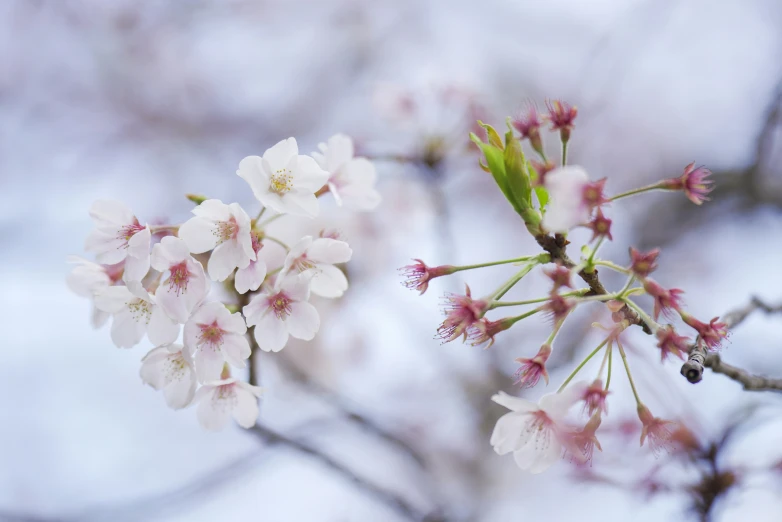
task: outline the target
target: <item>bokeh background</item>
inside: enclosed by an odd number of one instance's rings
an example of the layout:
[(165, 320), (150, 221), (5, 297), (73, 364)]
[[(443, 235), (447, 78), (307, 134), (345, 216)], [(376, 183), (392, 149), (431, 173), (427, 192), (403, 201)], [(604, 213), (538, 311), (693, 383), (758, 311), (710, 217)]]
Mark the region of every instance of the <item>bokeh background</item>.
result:
[[(502, 411), (488, 400), (499, 388), (513, 392), (514, 358), (534, 354), (547, 335), (545, 321), (526, 320), (487, 350), (431, 339), (440, 319), (439, 296), (468, 284), (480, 296), (511, 276), (512, 267), (498, 267), (435, 281), (422, 298), (400, 286), (396, 268), (419, 256), (430, 263), (467, 264), (539, 251), (488, 176), (480, 170), (466, 136), (477, 116), (500, 127), (530, 99), (564, 98), (580, 108), (570, 156), (616, 192), (679, 173), (691, 160), (711, 167), (719, 184), (712, 201), (700, 209), (675, 193), (614, 203), (614, 241), (602, 253), (624, 264), (628, 246), (663, 247), (658, 281), (685, 289), (689, 310), (704, 320), (744, 304), (755, 294), (776, 304), (782, 300), (782, 179), (777, 129), (782, 77), (782, 4), (773, 0), (603, 1), (309, 0), (142, 1), (8, 0), (0, 3), (0, 311), (3, 339), (0, 355), (0, 520), (129, 521), (263, 520), (268, 521), (499, 521), (536, 519), (594, 521), (706, 520), (696, 506), (720, 485), (702, 485), (710, 470), (678, 453), (656, 458), (638, 444), (639, 431), (628, 386), (617, 370), (600, 453), (587, 471), (563, 461), (541, 476), (530, 476), (489, 448), (489, 432)], [(282, 437), (266, 439), (233, 425), (217, 434), (202, 431), (192, 409), (174, 412), (137, 375), (146, 345), (122, 351), (89, 325), (90, 304), (67, 291), (65, 256), (80, 253), (91, 224), (86, 210), (95, 198), (119, 198), (150, 222), (183, 222), (193, 206), (182, 195), (189, 191), (243, 204), (252, 215), (258, 209), (245, 183), (234, 175), (239, 160), (294, 135), (305, 153), (337, 131), (352, 135), (363, 153), (376, 158), (383, 203), (374, 214), (340, 212), (329, 198), (317, 223), (292, 221), (277, 230), (291, 240), (328, 226), (340, 229), (354, 248), (348, 293), (340, 301), (317, 303), (325, 320), (316, 341), (291, 343), (281, 354), (261, 356), (260, 372), (266, 391), (260, 423)], [(628, 337), (643, 398), (655, 414), (687, 423), (703, 445), (714, 443), (717, 464), (731, 484), (708, 509), (712, 521), (781, 521), (782, 398), (769, 392), (744, 392), (737, 383), (710, 373), (695, 387), (679, 376), (677, 362), (660, 364), (655, 347), (642, 333)], [(733, 333), (723, 357), (754, 372), (782, 376), (780, 317), (754, 314)], [(551, 390), (600, 338), (589, 323), (605, 318), (596, 304), (569, 321), (554, 350)], [(514, 297), (543, 295), (548, 287), (536, 271), (513, 290)], [(536, 400), (546, 390), (542, 384), (523, 395)]]

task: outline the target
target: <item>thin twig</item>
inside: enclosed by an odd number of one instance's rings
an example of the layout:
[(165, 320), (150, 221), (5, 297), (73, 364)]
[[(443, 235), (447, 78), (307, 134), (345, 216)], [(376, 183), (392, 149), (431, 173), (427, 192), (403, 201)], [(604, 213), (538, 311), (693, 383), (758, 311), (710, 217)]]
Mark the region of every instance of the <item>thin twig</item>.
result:
[[(694, 384), (702, 380), (705, 366), (709, 368), (715, 373), (722, 374), (742, 384), (744, 389), (750, 391), (773, 391), (782, 392), (782, 378), (771, 378), (752, 374), (745, 370), (724, 362), (719, 354), (708, 352), (697, 342), (690, 347), (688, 362), (684, 363), (681, 369), (682, 374), (690, 382)], [(724, 315), (723, 321), (729, 329), (739, 325), (750, 315), (756, 311), (762, 311), (767, 314), (778, 313), (782, 312), (782, 305), (773, 306), (766, 303), (757, 297), (753, 297), (749, 303)]]

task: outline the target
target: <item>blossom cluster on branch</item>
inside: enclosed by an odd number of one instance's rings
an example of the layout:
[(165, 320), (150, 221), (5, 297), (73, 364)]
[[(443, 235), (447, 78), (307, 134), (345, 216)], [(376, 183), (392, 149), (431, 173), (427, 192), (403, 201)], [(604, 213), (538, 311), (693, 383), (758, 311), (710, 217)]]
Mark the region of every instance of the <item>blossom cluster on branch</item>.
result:
[[(546, 395), (537, 403), (500, 393), (492, 399), (511, 411), (498, 420), (490, 441), (498, 454), (512, 453), (518, 466), (536, 474), (548, 468), (563, 454), (580, 463), (590, 463), (595, 446), (600, 449), (597, 433), (606, 410), (616, 347), (633, 392), (642, 429), (640, 443), (646, 443), (655, 453), (671, 444), (672, 422), (655, 417), (641, 399), (633, 378), (620, 334), (634, 324), (653, 336), (661, 359), (673, 356), (684, 359), (693, 340), (677, 331), (676, 318), (695, 332), (699, 347), (715, 352), (728, 334), (726, 324), (717, 318), (702, 322), (684, 310), (681, 289), (665, 287), (650, 277), (658, 265), (659, 249), (643, 252), (630, 247), (628, 260), (619, 264), (599, 256), (600, 246), (612, 239), (609, 208), (615, 200), (655, 191), (680, 191), (698, 206), (707, 200), (711, 189), (710, 170), (690, 163), (680, 175), (616, 195), (606, 194), (607, 178), (592, 180), (584, 168), (568, 164), (568, 149), (578, 109), (563, 101), (549, 101), (543, 114), (532, 103), (519, 117), (506, 120), (508, 129), (502, 137), (492, 126), (478, 122), (485, 131), (486, 141), (471, 133), (471, 138), (483, 154), (480, 167), (492, 176), (495, 183), (544, 252), (509, 259), (462, 266), (429, 266), (420, 260), (400, 269), (407, 287), (424, 293), (433, 279), (464, 271), (502, 265), (516, 265), (519, 271), (494, 291), (477, 298), (468, 286), (464, 295), (445, 295), (445, 318), (435, 336), (447, 343), (460, 338), (473, 345), (493, 346), (497, 336), (532, 315), (543, 314), (549, 317), (553, 329), (536, 354), (518, 358), (519, 368), (514, 377), (517, 385), (528, 388), (550, 380), (546, 364), (555, 347), (556, 337), (576, 307), (602, 302), (614, 320), (600, 343), (577, 365), (555, 393)], [(539, 265), (552, 284), (548, 295), (517, 301), (505, 301), (502, 297)], [(574, 261), (567, 255), (568, 232), (582, 226), (593, 232), (590, 241), (582, 247), (580, 260)], [(617, 291), (607, 291), (599, 277), (598, 268), (612, 270), (626, 276), (626, 283)], [(561, 156), (555, 160), (547, 156), (543, 139), (544, 125), (559, 136)], [(602, 351), (602, 364), (592, 380), (572, 382), (588, 362)], [(526, 311), (494, 319), (486, 317), (491, 310), (524, 307)], [(644, 293), (654, 300), (653, 310), (647, 312), (634, 299)], [(575, 405), (582, 404), (586, 420), (574, 420), (570, 412)], [(521, 144), (527, 142), (537, 159), (527, 159)], [(577, 277), (586, 284), (582, 288), (574, 283)]]
[[(141, 359), (140, 379), (158, 391), (162, 389), (167, 405), (176, 410), (198, 403), (197, 416), (204, 429), (221, 430), (232, 416), (245, 429), (256, 424), (261, 388), (232, 376), (232, 369), (246, 369), (252, 350), (247, 335), (250, 327), (257, 347), (266, 352), (279, 352), (291, 338), (312, 340), (320, 328), (319, 312), (309, 301), (312, 294), (327, 298), (338, 298), (348, 289), (348, 280), (339, 265), (350, 261), (353, 249), (335, 233), (322, 231), (319, 237), (305, 236), (291, 246), (267, 232), (269, 224), (288, 214), (316, 218), (319, 213), (319, 197), (331, 192), (338, 206), (357, 211), (372, 211), (379, 203), (374, 165), (365, 158), (354, 156), (352, 139), (338, 133), (311, 155), (301, 155), (294, 137), (279, 142), (259, 156), (248, 156), (241, 161), (236, 174), (246, 182), (262, 208), (253, 220), (240, 205), (188, 194), (188, 198), (196, 204), (191, 218), (182, 224), (146, 225), (121, 201), (96, 201), (89, 211), (95, 227), (86, 240), (85, 250), (95, 255), (95, 262), (75, 257), (69, 260), (75, 265), (66, 279), (71, 290), (93, 301), (93, 326), (100, 327), (112, 317), (111, 339), (118, 348), (133, 348), (146, 337), (154, 348)], [(283, 248), (287, 254), (281, 266), (269, 266), (268, 248)]]

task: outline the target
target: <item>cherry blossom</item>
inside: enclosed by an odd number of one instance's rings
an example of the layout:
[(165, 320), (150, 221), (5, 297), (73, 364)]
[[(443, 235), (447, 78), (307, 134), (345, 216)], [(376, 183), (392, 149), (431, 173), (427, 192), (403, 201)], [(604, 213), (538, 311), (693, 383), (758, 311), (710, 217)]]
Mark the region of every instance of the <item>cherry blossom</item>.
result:
[(310, 273), (312, 277), (310, 286), (311, 292), (322, 297), (333, 298), (341, 297), (348, 287), (348, 281), (344, 274), (335, 264), (348, 262), (351, 258), (353, 252), (346, 242), (328, 238), (320, 238), (314, 239), (310, 236), (305, 236), (299, 242), (292, 246), (285, 260), (280, 276), (282, 277), (294, 270), (299, 273)]
[(155, 348), (143, 358), (140, 373), (142, 380), (156, 390), (163, 390), (164, 395), (167, 405), (173, 409), (180, 409), (189, 405), (194, 396), (197, 384), (195, 370), (189, 354), (181, 344), (172, 344)]
[(254, 336), (261, 350), (277, 352), (283, 349), (287, 343), (289, 336), (304, 340), (311, 340), (318, 331), (320, 324), (319, 314), (314, 306), (307, 302), (310, 294), (309, 281), (312, 274), (301, 274), (284, 278), (278, 278), (278, 282), (273, 289), (265, 291), (255, 296), (243, 309), (247, 326), (255, 326)]
[(545, 185), (550, 195), (550, 200), (545, 213), (542, 224), (550, 232), (565, 233), (574, 227), (590, 221), (591, 207), (584, 200), (584, 190), (589, 182), (588, 175), (583, 168), (576, 166), (567, 166), (552, 170), (545, 176)]
[(246, 368), (245, 360), (250, 356), (251, 350), (245, 335), (247, 328), (240, 313), (232, 313), (220, 302), (207, 302), (194, 311), (184, 327), (184, 342), (190, 353), (193, 353), (199, 381), (204, 382), (218, 380), (225, 361), (237, 368)]
[(287, 213), (312, 217), (318, 215), (319, 207), (315, 193), (327, 183), (330, 174), (320, 168), (314, 158), (298, 154), (298, 147), (294, 137), (283, 140), (264, 152), (263, 157), (249, 156), (241, 160), (237, 174), (249, 184), (255, 196), (263, 205), (272, 209), (279, 213)]
[(118, 348), (130, 348), (139, 343), (146, 333), (151, 343), (156, 346), (169, 344), (175, 341), (179, 334), (179, 325), (169, 318), (162, 308), (156, 304), (155, 298), (148, 293), (138, 281), (131, 281), (125, 286), (110, 286), (105, 288), (95, 296), (95, 306), (113, 316), (111, 331), (111, 339)]
[(354, 147), (351, 138), (342, 134), (337, 134), (328, 139), (327, 143), (319, 144), (320, 152), (313, 152), (312, 155), (322, 169), (329, 173), (328, 183), (329, 191), (333, 194), (338, 205), (352, 210), (365, 211), (372, 210), (377, 207), (381, 200), (380, 195), (374, 187), (377, 177), (374, 165), (367, 159), (362, 157), (354, 157)]
[(203, 428), (212, 431), (219, 431), (225, 426), (231, 415), (238, 424), (246, 429), (253, 426), (257, 420), (259, 409), (257, 400), (262, 394), (261, 388), (231, 377), (206, 384), (197, 390), (192, 404), (198, 404), (197, 417)]
[(160, 243), (153, 247), (151, 259), (152, 267), (156, 270), (169, 273), (167, 278), (163, 280), (156, 293), (159, 305), (174, 321), (182, 324), (186, 323), (192, 311), (198, 306), (208, 293), (209, 287), (202, 265), (192, 257), (186, 243), (181, 239), (169, 236), (162, 239)]
[(85, 243), (85, 250), (96, 254), (97, 263), (111, 265), (116, 264), (124, 260), (125, 264), (123, 277), (124, 281), (139, 281), (149, 272), (150, 262), (150, 251), (151, 231), (147, 225), (141, 225), (131, 210), (121, 202), (106, 200), (99, 200), (94, 202), (90, 210), (90, 215), (94, 222), (95, 228), (88, 237)]
[(511, 396), (502, 392), (493, 396), (492, 401), (512, 410), (498, 419), (491, 437), (490, 442), (496, 452), (501, 455), (513, 452), (515, 462), (520, 468), (536, 474), (548, 469), (562, 455), (567, 434), (564, 418), (570, 408), (576, 401), (577, 395), (573, 392), (577, 387), (567, 389), (563, 392), (544, 395), (537, 404), (527, 400)]
[(178, 234), (192, 253), (202, 253), (213, 250), (208, 263), (208, 273), (210, 278), (216, 281), (224, 281), (237, 268), (246, 268), (256, 257), (251, 238), (251, 223), (249, 217), (238, 203), (227, 205), (216, 199), (209, 199), (195, 207), (192, 212), (195, 216), (181, 226)]
[(254, 231), (251, 234), (251, 242), (252, 248), (255, 254), (255, 259), (250, 261), (246, 267), (237, 269), (235, 276), (235, 288), (238, 293), (243, 294), (249, 291), (256, 291), (263, 282), (267, 274), (267, 265), (265, 260), (261, 259), (261, 252), (263, 245), (261, 238), (258, 232)]
[(93, 309), (91, 321), (94, 328), (98, 328), (105, 324), (109, 317), (108, 313), (94, 306), (94, 298), (96, 294), (120, 280), (123, 272), (122, 264), (111, 266), (100, 265), (76, 256), (69, 256), (66, 261), (75, 265), (66, 278), (66, 283), (71, 290), (78, 295), (89, 298), (93, 304)]

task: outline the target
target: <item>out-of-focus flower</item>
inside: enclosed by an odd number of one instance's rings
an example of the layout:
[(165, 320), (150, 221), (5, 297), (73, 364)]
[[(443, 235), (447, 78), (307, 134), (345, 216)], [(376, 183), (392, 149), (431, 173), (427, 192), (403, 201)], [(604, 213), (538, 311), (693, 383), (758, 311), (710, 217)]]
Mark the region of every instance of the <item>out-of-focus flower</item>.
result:
[(563, 287), (573, 288), (571, 281), (571, 270), (561, 264), (558, 261), (553, 268), (543, 270), (544, 274), (553, 281), (553, 287), (552, 292), (556, 292), (559, 288)]
[(698, 332), (700, 338), (706, 345), (709, 350), (718, 350), (723, 340), (727, 338), (728, 332), (726, 323), (719, 321), (718, 317), (713, 318), (709, 323), (703, 323), (692, 316), (688, 314), (680, 312), (683, 321)]
[(561, 457), (567, 430), (564, 421), (565, 416), (570, 408), (575, 402), (575, 397), (570, 388), (563, 392), (544, 395), (537, 404), (527, 400), (511, 396), (502, 392), (492, 397), (493, 401), (512, 411), (499, 418), (491, 436), (490, 442), (496, 453), (502, 455), (513, 452), (515, 463), (521, 468), (535, 474), (545, 471)]
[(192, 312), (205, 298), (209, 290), (209, 283), (204, 273), (202, 265), (193, 258), (185, 242), (177, 237), (165, 237), (153, 247), (151, 261), (153, 268), (161, 272), (169, 272), (168, 276), (157, 289), (156, 296), (159, 305), (173, 320), (181, 324), (186, 323)]
[(327, 183), (330, 174), (320, 168), (315, 160), (308, 156), (298, 154), (298, 147), (294, 137), (283, 140), (264, 152), (263, 157), (249, 156), (241, 160), (237, 174), (249, 184), (255, 196), (263, 205), (272, 209), (279, 213), (287, 213), (312, 217), (318, 215), (319, 207), (315, 193)]
[(143, 358), (140, 373), (142, 380), (156, 390), (162, 390), (167, 404), (171, 409), (180, 409), (189, 405), (194, 396), (197, 384), (195, 370), (189, 355), (181, 344), (172, 344), (155, 348)]
[(665, 289), (650, 278), (644, 280), (643, 286), (645, 290), (654, 300), (654, 309), (653, 313), (656, 321), (661, 313), (666, 317), (670, 317), (673, 311), (681, 312), (682, 303), (681, 296), (685, 291), (675, 288), (669, 290)]
[(529, 160), (538, 176), (534, 181), (533, 186), (545, 186), (545, 180), (548, 173), (556, 169), (556, 165), (550, 161), (542, 162), (532, 159)]
[(584, 401), (584, 411), (590, 416), (596, 413), (601, 414), (607, 414), (607, 396), (610, 392), (604, 388), (602, 379), (597, 378), (589, 386), (585, 388), (580, 399)]
[(232, 415), (238, 424), (245, 428), (251, 428), (257, 420), (259, 412), (258, 401), (262, 394), (261, 388), (230, 377), (209, 383), (198, 389), (193, 400), (193, 404), (198, 404), (197, 417), (201, 425), (206, 429), (212, 431), (219, 431), (225, 426)]
[(697, 205), (701, 205), (705, 201), (709, 200), (708, 195), (713, 189), (712, 185), (713, 181), (707, 178), (712, 174), (710, 170), (702, 166), (696, 168), (694, 162), (685, 167), (684, 173), (680, 177), (667, 179), (660, 183), (660, 187), (670, 190), (683, 190), (688, 199)]
[(588, 182), (583, 188), (582, 200), (584, 205), (591, 209), (598, 208), (609, 203), (610, 201), (604, 194), (607, 178), (603, 178), (593, 182)]
[(328, 183), (329, 191), (333, 194), (338, 205), (352, 210), (365, 211), (372, 210), (377, 207), (381, 200), (380, 195), (375, 188), (376, 178), (376, 171), (374, 166), (368, 159), (361, 157), (354, 157), (354, 147), (351, 138), (342, 134), (337, 134), (328, 139), (327, 143), (319, 144), (320, 152), (313, 152), (312, 156), (323, 170), (329, 173)]
[(675, 423), (655, 417), (645, 405), (642, 404), (637, 407), (638, 416), (642, 424), (642, 429), (640, 437), (640, 444), (642, 445), (648, 441), (648, 445), (654, 454), (657, 455), (663, 450), (668, 450), (671, 446), (671, 441), (672, 433), (669, 427)]
[(267, 274), (267, 264), (261, 257), (260, 253), (263, 246), (261, 236), (254, 230), (251, 234), (251, 242), (252, 248), (255, 254), (255, 259), (250, 261), (246, 267), (237, 269), (235, 276), (235, 287), (237, 292), (243, 294), (249, 291), (256, 291), (263, 282)]
[(570, 137), (571, 132), (574, 127), (574, 121), (577, 115), (577, 108), (566, 102), (559, 100), (547, 100), (546, 104), (548, 111), (548, 118), (551, 124), (551, 130), (559, 130), (562, 142), (568, 142)]
[(95, 228), (88, 237), (85, 243), (85, 250), (96, 254), (97, 263), (112, 265), (125, 261), (123, 279), (127, 281), (139, 281), (149, 272), (150, 262), (150, 249), (151, 233), (148, 226), (140, 224), (137, 218), (129, 208), (119, 201), (99, 200), (94, 202), (90, 210), (90, 215), (94, 222)]
[(291, 271), (312, 274), (310, 288), (313, 293), (322, 297), (335, 298), (342, 296), (348, 287), (348, 281), (343, 272), (335, 264), (348, 262), (352, 255), (352, 250), (346, 242), (328, 238), (320, 238), (314, 239), (310, 236), (305, 236), (291, 247), (290, 251), (287, 255), (279, 277), (284, 277)]
[(516, 362), (520, 363), (520, 367), (514, 374), (515, 379), (514, 383), (523, 388), (530, 388), (536, 386), (542, 377), (548, 385), (549, 377), (546, 368), (546, 363), (552, 351), (551, 345), (543, 344), (534, 358), (517, 358)]
[(505, 318), (494, 321), (483, 318), (475, 322), (467, 329), (467, 338), (472, 346), (477, 346), (488, 342), (487, 350), (495, 343), (495, 336), (501, 332), (510, 328), (515, 322), (514, 318)]
[(612, 220), (604, 216), (601, 209), (599, 207), (594, 217), (587, 226), (593, 231), (593, 235), (590, 241), (593, 241), (598, 238), (603, 237), (612, 240), (611, 228)]
[(250, 262), (257, 258), (252, 243), (250, 218), (237, 202), (227, 205), (216, 199), (209, 199), (195, 207), (192, 212), (195, 216), (183, 224), (179, 230), (179, 238), (183, 240), (191, 253), (202, 253), (212, 250), (208, 263), (208, 273), (210, 278), (216, 281), (224, 281), (237, 268), (246, 268)]
[(91, 322), (94, 328), (100, 328), (108, 319), (110, 315), (94, 306), (94, 296), (107, 287), (117, 283), (122, 277), (124, 264), (109, 266), (97, 264), (77, 256), (68, 256), (67, 262), (75, 265), (66, 278), (66, 283), (71, 291), (80, 296), (89, 298), (93, 304), (93, 310)]
[(598, 411), (593, 414), (582, 429), (572, 433), (569, 442), (566, 447), (571, 453), (574, 449), (579, 451), (581, 455), (574, 455), (580, 464), (591, 464), (595, 447), (602, 452), (601, 446), (596, 436), (596, 432), (601, 423), (601, 413)]
[(279, 279), (275, 288), (258, 294), (242, 309), (248, 326), (255, 326), (254, 336), (261, 350), (277, 352), (284, 348), (290, 336), (304, 340), (311, 340), (318, 331), (320, 324), (319, 314), (314, 306), (307, 302), (310, 296), (310, 282), (311, 274), (300, 274)]
[(533, 103), (529, 103), (525, 111), (516, 118), (512, 119), (511, 125), (519, 132), (522, 139), (528, 139), (533, 149), (540, 154), (544, 156), (544, 151), (540, 133), (541, 122), (536, 107)]
[(170, 344), (175, 341), (179, 333), (179, 326), (164, 311), (160, 306), (156, 305), (154, 297), (149, 294), (138, 281), (129, 281), (127, 286), (109, 286), (100, 291), (95, 297), (95, 306), (113, 316), (111, 331), (111, 339), (118, 348), (129, 348), (138, 344), (146, 333), (151, 343), (156, 346)]
[(630, 247), (631, 264), (630, 269), (637, 278), (647, 278), (651, 273), (657, 269), (657, 259), (661, 250), (656, 248), (648, 252), (641, 252), (632, 247)]
[(444, 312), (446, 316), (443, 322), (438, 328), (436, 337), (442, 340), (443, 343), (450, 342), (461, 336), (466, 336), (467, 329), (482, 318), (488, 308), (488, 302), (484, 300), (477, 300), (472, 298), (469, 286), (466, 286), (466, 295), (452, 294), (447, 294), (444, 298)]
[(429, 281), (435, 278), (451, 274), (455, 272), (454, 267), (450, 265), (446, 265), (435, 267), (429, 267), (421, 259), (414, 259), (414, 264), (405, 266), (399, 269), (400, 273), (407, 279), (402, 283), (405, 287), (419, 291), (423, 295), (428, 288)]
[(678, 335), (672, 326), (668, 325), (661, 328), (655, 333), (658, 341), (657, 347), (661, 349), (661, 361), (667, 360), (668, 355), (672, 355), (683, 360), (688, 349), (689, 338)]
[(543, 309), (549, 317), (555, 324), (565, 318), (576, 305), (576, 301), (572, 299), (564, 297), (559, 294), (552, 294), (547, 302), (543, 305)]
[(545, 177), (545, 185), (551, 197), (541, 224), (550, 232), (565, 233), (574, 227), (585, 223), (590, 219), (591, 207), (584, 202), (584, 188), (589, 182), (588, 175), (583, 168), (576, 166), (567, 166), (552, 170)]
[(247, 328), (243, 317), (238, 313), (231, 313), (221, 302), (207, 302), (196, 309), (185, 325), (183, 337), (185, 345), (190, 352), (194, 354), (194, 358), (199, 382), (218, 381), (225, 362), (237, 368), (242, 368), (246, 366), (245, 360), (250, 356), (251, 350), (245, 335)]

